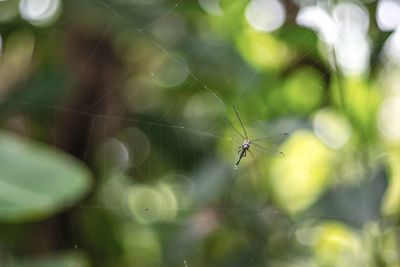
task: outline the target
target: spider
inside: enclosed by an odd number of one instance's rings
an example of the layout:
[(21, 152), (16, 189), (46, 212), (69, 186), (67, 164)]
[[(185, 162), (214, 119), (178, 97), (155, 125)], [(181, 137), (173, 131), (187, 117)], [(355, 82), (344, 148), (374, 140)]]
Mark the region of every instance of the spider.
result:
[(239, 158), (235, 165), (235, 167), (238, 167), (239, 164), (241, 159), (244, 157), (246, 157), (246, 152), (248, 151), (253, 158), (252, 151), (251, 153), (250, 148), (251, 140), (247, 139), (246, 138), (241, 146), (239, 146), (238, 155), (239, 153)]
[[(231, 122), (226, 118), (225, 119), (230, 125), (234, 130), (237, 133), (241, 136), (244, 140), (242, 144), (239, 148), (238, 153), (239, 157), (235, 165), (235, 168), (237, 168), (240, 162), (243, 157), (246, 157), (248, 151), (253, 158), (253, 154), (250, 150), (250, 146), (253, 145), (259, 148), (264, 150), (268, 150), (268, 148), (262, 146), (254, 142), (258, 141), (271, 139), (271, 137), (266, 137), (254, 139), (252, 140), (248, 137), (247, 132), (235, 106), (233, 104), (233, 108), (235, 112), (237, 118), (240, 124), (244, 134), (243, 134), (235, 128)], [(284, 156), (283, 152), (279, 152), (280, 156)], [(288, 136), (285, 132), (284, 136)]]

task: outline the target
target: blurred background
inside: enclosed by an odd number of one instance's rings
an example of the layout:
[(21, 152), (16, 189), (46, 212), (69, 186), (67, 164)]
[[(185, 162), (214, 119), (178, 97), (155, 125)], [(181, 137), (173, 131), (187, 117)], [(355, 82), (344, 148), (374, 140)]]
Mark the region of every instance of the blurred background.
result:
[[(283, 267), (306, 266), (400, 266), (400, 2), (396, 0), (367, 0), (351, 1), (329, 0), (67, 0), (0, 0), (0, 266), (34, 267), (39, 266), (83, 267), (94, 266), (270, 266)], [(253, 155), (243, 158), (238, 168), (234, 167), (243, 138), (233, 128), (242, 130), (231, 105), (236, 106), (250, 138), (271, 137), (259, 141), (264, 148), (252, 146)]]

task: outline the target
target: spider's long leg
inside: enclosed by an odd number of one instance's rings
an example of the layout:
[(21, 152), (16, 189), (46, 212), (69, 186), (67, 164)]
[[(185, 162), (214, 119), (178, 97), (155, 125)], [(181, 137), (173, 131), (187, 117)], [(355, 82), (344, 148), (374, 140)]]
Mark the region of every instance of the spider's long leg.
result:
[(263, 149), (268, 149), (268, 148), (253, 142), (252, 143), (251, 145), (262, 148)]
[(241, 119), (240, 118), (239, 114), (235, 106), (233, 104), (233, 108), (240, 123), (245, 135), (246, 140), (247, 140), (249, 139), (245, 128), (243, 124)]
[(251, 144), (255, 147), (253, 148), (259, 148), (261, 151), (284, 157), (286, 155), (281, 151), (277, 150), (268, 148), (255, 143), (253, 143)]
[(287, 133), (278, 133), (280, 134), (270, 135), (272, 136), (267, 136), (259, 138), (252, 139), (252, 142), (256, 142), (258, 141), (270, 143), (279, 143), (283, 141), (285, 141), (283, 140), (289, 136), (289, 134)]
[(251, 153), (250, 149), (246, 150), (249, 152), (252, 158), (254, 158), (252, 152)]

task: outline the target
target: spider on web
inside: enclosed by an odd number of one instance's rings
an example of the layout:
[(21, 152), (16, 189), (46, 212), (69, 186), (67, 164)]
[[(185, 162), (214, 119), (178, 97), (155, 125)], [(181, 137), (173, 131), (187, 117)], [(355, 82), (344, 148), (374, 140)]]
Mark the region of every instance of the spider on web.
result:
[[(261, 141), (262, 141), (270, 143), (273, 139), (272, 136), (263, 137), (254, 139), (250, 139), (247, 134), (247, 132), (236, 108), (234, 104), (233, 107), (234, 111), (243, 131), (243, 133), (241, 133), (225, 116), (224, 119), (236, 133), (243, 139), (244, 139), (243, 143), (237, 148), (239, 148), (238, 153), (239, 157), (235, 165), (235, 168), (237, 168), (240, 162), (243, 157), (246, 157), (248, 151), (253, 158), (253, 154), (250, 150), (250, 146), (254, 146), (258, 149), (262, 150), (266, 152), (270, 152), (272, 150), (268, 148), (261, 145), (256, 142)], [(272, 151), (276, 154), (280, 156), (285, 156), (284, 152), (278, 151)], [(285, 137), (289, 135), (286, 133), (281, 134), (277, 135), (277, 137)]]

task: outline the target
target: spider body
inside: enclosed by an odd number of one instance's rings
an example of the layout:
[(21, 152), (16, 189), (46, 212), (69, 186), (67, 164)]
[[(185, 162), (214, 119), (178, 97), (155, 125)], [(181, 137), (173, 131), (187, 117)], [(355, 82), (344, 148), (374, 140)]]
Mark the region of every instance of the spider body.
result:
[(243, 143), (239, 148), (238, 155), (239, 153), (239, 158), (236, 164), (235, 163), (235, 167), (238, 167), (239, 164), (241, 159), (244, 157), (246, 157), (246, 152), (248, 151), (252, 156), (252, 154), (250, 150), (251, 140), (247, 139), (245, 139)]
[(248, 139), (244, 140), (243, 144), (242, 144), (241, 148), (244, 149), (248, 150), (250, 148), (251, 140), (246, 140)]

